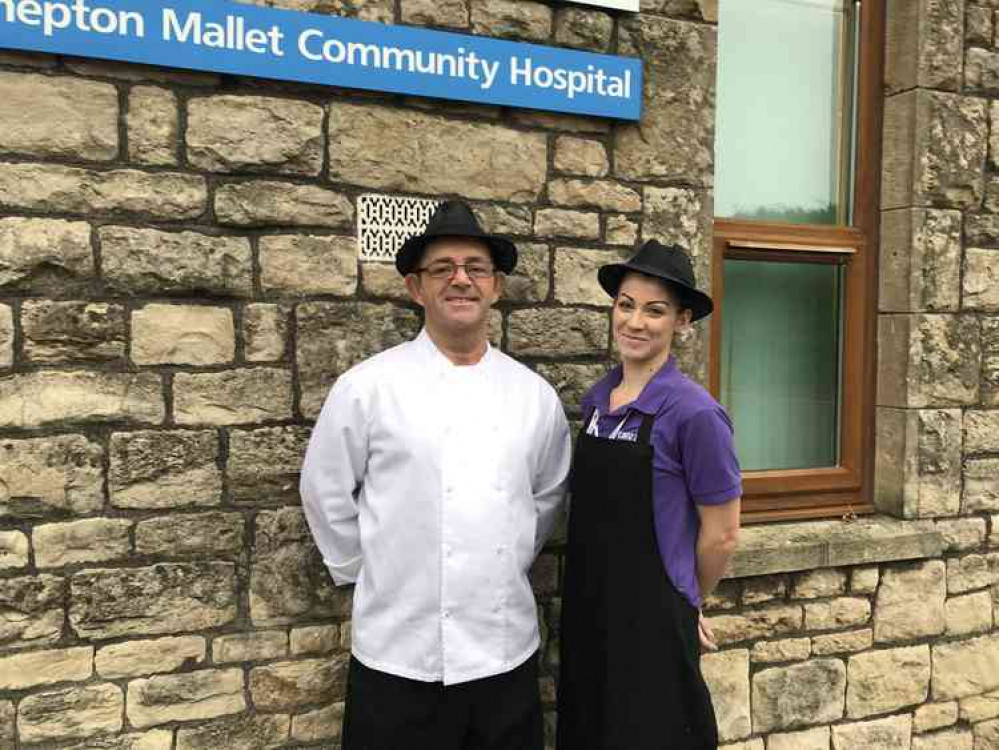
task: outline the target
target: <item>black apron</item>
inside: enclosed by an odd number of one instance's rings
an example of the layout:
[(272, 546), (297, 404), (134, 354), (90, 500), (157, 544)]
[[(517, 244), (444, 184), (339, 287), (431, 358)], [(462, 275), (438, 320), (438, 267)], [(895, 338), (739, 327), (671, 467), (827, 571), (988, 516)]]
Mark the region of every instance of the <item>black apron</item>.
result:
[(588, 417), (577, 441), (570, 484), (571, 495), (560, 632), (560, 672), (558, 688), (557, 750), (717, 750), (717, 728), (710, 696), (699, 670), (698, 612), (676, 589), (667, 575), (658, 549), (653, 516), (653, 451), (650, 441), (653, 417), (646, 414), (636, 442), (598, 438), (585, 433)]

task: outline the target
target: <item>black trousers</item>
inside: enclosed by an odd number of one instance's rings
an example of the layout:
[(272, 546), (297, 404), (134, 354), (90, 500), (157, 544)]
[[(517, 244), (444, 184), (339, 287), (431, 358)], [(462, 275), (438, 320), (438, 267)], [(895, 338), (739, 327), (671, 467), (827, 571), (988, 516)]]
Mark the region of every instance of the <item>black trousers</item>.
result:
[(450, 686), (407, 679), (371, 669), (352, 657), (350, 661), (342, 740), (342, 750), (544, 750), (543, 721), (538, 682), (537, 658), (535, 654), (522, 665), (507, 673)]

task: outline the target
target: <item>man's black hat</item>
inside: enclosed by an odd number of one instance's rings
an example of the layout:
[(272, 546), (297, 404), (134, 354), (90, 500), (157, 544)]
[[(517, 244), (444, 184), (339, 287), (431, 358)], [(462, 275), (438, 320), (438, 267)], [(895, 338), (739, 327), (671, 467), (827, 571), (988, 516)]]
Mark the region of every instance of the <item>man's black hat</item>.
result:
[(616, 297), (625, 274), (630, 270), (663, 280), (675, 289), (680, 296), (682, 306), (692, 310), (692, 320), (698, 320), (710, 314), (713, 310), (713, 302), (709, 296), (696, 288), (696, 282), (691, 260), (687, 253), (678, 245), (665, 246), (653, 238), (640, 246), (632, 257), (625, 262), (605, 265), (598, 269), (598, 280), (603, 289), (612, 297)]
[(404, 276), (415, 271), (419, 264), (426, 246), (436, 239), (444, 237), (468, 237), (480, 240), (488, 246), (494, 264), (499, 271), (509, 274), (515, 267), (517, 260), (517, 251), (515, 245), (507, 239), (484, 232), (471, 209), (465, 202), (457, 200), (449, 200), (441, 204), (432, 216), (424, 232), (408, 239), (397, 253), (395, 263), (397, 270)]

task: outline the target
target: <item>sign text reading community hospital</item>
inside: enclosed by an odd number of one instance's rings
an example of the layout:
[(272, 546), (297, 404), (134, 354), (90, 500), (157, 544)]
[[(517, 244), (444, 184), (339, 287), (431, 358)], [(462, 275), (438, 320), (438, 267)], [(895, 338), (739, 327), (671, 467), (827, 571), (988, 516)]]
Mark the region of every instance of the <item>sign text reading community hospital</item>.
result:
[(367, 89), (637, 120), (641, 109), (642, 73), (640, 60), (487, 38), (223, 2), (201, 3), (185, 0), (152, 3), (135, 0), (0, 0), (0, 48), (20, 49)]

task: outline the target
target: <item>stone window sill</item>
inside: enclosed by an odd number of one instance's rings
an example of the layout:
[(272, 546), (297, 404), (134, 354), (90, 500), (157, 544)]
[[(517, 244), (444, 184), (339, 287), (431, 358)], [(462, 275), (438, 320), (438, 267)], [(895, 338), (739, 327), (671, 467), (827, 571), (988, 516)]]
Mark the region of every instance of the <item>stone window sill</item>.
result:
[(865, 516), (852, 520), (816, 521), (745, 526), (740, 535), (739, 546), (726, 571), (725, 578), (736, 578), (815, 569), (937, 557), (943, 553), (944, 540), (932, 521), (908, 521), (886, 516)]

